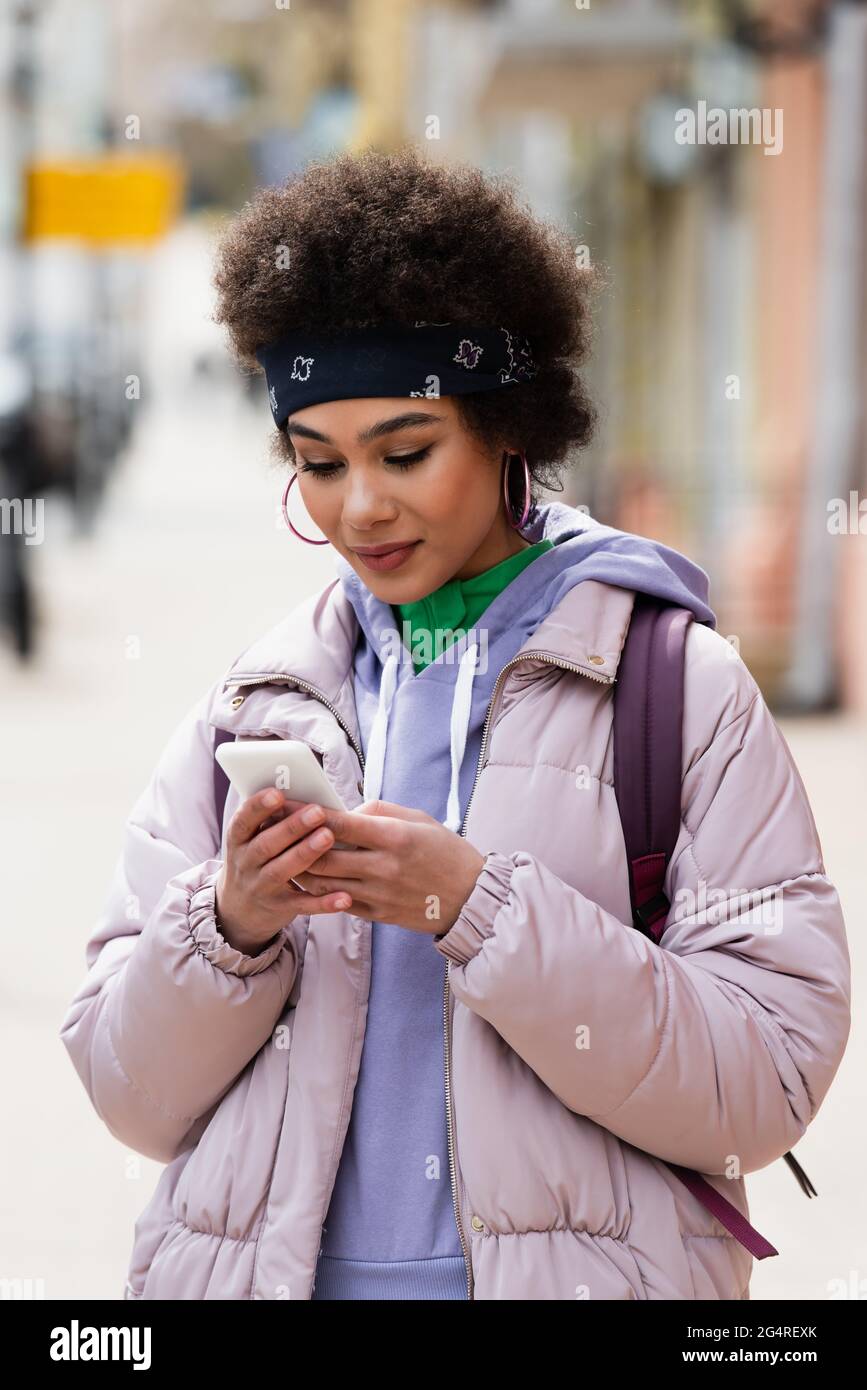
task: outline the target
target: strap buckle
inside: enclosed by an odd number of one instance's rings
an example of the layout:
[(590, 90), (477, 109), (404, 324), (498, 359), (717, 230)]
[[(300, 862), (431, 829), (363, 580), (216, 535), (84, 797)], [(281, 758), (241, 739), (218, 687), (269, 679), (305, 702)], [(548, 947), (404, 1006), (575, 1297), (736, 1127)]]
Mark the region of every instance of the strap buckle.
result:
[(660, 891), (642, 904), (634, 908), (633, 917), (637, 927), (657, 941), (662, 933), (662, 925), (671, 905), (666, 893)]

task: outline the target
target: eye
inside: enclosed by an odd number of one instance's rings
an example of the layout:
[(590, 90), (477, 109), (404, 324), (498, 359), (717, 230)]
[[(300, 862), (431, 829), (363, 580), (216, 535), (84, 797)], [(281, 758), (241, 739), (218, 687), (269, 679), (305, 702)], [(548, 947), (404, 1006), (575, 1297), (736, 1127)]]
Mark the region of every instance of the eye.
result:
[[(422, 461), (430, 452), (432, 446), (428, 445), (412, 453), (398, 456), (386, 456), (384, 462), (388, 463), (401, 470), (408, 469), (418, 462)], [(337, 463), (321, 464), (316, 464), (304, 462), (299, 470), (325, 478), (333, 476), (342, 465)]]
[(305, 463), (300, 467), (299, 471), (307, 473), (311, 473), (317, 476), (326, 477), (333, 476), (341, 465), (337, 464), (315, 465), (309, 463)]
[(428, 445), (418, 450), (413, 453), (400, 456), (387, 456), (384, 461), (390, 463), (399, 468), (407, 468), (427, 457), (432, 446)]

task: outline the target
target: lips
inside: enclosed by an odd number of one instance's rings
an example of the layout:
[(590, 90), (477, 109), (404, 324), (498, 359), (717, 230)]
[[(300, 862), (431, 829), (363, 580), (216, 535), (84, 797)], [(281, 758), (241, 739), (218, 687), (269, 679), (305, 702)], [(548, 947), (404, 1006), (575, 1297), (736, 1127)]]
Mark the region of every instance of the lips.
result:
[(408, 560), (422, 542), (416, 541), (372, 553), (359, 550), (353, 551), (365, 566), (375, 571), (390, 571), (397, 568)]

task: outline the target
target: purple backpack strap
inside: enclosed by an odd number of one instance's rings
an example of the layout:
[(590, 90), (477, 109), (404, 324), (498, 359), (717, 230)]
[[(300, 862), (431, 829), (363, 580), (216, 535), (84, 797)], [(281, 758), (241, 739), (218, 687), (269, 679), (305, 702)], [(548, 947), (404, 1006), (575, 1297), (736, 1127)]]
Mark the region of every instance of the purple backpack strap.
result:
[[(615, 683), (613, 732), (614, 784), (627, 854), (633, 925), (658, 946), (671, 904), (664, 891), (665, 872), (680, 832), (682, 760), (683, 674), (685, 642), (692, 611), (637, 593)], [(666, 1164), (706, 1208), (757, 1260), (779, 1253), (720, 1192), (695, 1171), (670, 1163)]]
[(683, 664), (686, 633), (693, 616), (689, 609), (658, 603), (648, 595), (637, 593), (614, 689), (614, 783), (629, 865), (633, 924), (658, 944), (671, 905), (663, 890), (666, 868), (680, 833), (683, 690)]

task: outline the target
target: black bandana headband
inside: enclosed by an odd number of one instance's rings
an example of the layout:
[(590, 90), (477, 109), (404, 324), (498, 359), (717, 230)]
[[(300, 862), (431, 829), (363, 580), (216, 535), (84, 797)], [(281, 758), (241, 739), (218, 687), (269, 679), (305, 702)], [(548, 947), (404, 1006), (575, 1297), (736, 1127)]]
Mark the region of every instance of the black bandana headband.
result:
[(527, 338), (508, 329), (418, 322), (411, 326), (381, 326), (346, 331), (337, 335), (298, 330), (255, 352), (264, 369), (273, 418), (281, 429), (292, 412), (306, 406), (337, 399), (368, 397), (432, 397), (457, 395), (489, 390), (529, 381), (538, 373)]

